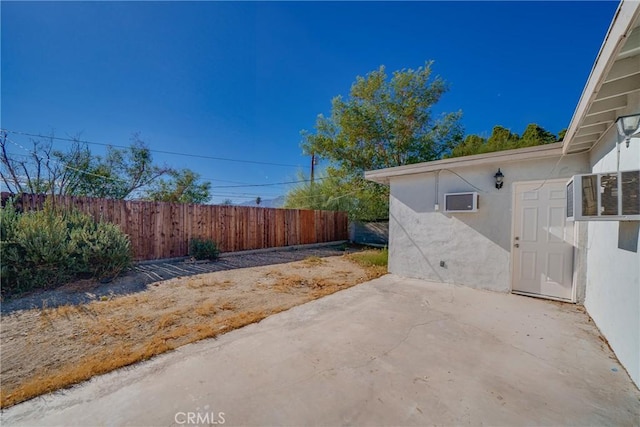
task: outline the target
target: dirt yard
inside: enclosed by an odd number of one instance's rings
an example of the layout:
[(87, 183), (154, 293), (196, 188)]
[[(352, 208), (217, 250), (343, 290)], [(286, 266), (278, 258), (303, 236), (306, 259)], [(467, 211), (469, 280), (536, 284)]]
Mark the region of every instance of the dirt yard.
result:
[(362, 264), (362, 253), (327, 258), (311, 257), (301, 261), (284, 264), (224, 271), (173, 279), (148, 285), (145, 290), (131, 295), (106, 297), (90, 303), (19, 311), (1, 316), (0, 346), (2, 350), (0, 406), (6, 407), (33, 397), (89, 379), (93, 376), (119, 368), (204, 338), (211, 338), (237, 328), (259, 321), (272, 314), (355, 285), (385, 273), (386, 268)]

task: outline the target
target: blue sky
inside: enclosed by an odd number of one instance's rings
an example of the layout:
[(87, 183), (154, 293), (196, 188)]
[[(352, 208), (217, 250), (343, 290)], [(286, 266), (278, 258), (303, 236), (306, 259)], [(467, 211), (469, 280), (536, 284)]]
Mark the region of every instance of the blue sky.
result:
[[(223, 181), (264, 184), (295, 180), (298, 168), (308, 173), (309, 159), (301, 155), (300, 130), (313, 128), (318, 113), (329, 114), (332, 97), (347, 94), (354, 79), (385, 64), (388, 71), (418, 67), (434, 59), (433, 71), (449, 82), (450, 90), (436, 107), (436, 112), (462, 111), (465, 132), (488, 135), (497, 123), (520, 133), (528, 123), (535, 122), (555, 133), (567, 126), (617, 6), (615, 1), (595, 2), (261, 2), (1, 2), (1, 126), (7, 129), (65, 137), (79, 135), (86, 140), (127, 146), (132, 133), (138, 132), (152, 149), (292, 165), (288, 167), (239, 163), (154, 154), (155, 161), (177, 167), (190, 167), (217, 186), (232, 185)], [(267, 199), (286, 192), (287, 186), (213, 189), (216, 203), (228, 197), (238, 203), (259, 195)], [(13, 135), (13, 141), (29, 144), (28, 137)], [(55, 146), (63, 149), (69, 144), (60, 140)]]

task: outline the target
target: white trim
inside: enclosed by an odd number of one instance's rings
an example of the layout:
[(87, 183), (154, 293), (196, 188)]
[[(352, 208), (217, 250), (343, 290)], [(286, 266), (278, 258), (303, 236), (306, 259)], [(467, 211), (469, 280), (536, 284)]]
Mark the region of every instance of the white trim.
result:
[(365, 179), (376, 182), (386, 184), (389, 182), (389, 178), (423, 173), (447, 169), (447, 167), (455, 168), (491, 164), (495, 164), (496, 161), (507, 162), (526, 160), (534, 160), (555, 157), (560, 157), (562, 154), (562, 142), (555, 143), (538, 146), (474, 155), (446, 159), (401, 166), (370, 171), (365, 171)]

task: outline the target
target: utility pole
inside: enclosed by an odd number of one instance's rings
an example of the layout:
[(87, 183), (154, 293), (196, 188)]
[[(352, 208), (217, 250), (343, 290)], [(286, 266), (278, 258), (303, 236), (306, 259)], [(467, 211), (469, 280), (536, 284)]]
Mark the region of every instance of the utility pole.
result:
[(317, 164), (316, 159), (314, 151), (311, 156), (311, 166), (310, 181), (312, 186), (314, 182), (314, 175), (315, 165)]

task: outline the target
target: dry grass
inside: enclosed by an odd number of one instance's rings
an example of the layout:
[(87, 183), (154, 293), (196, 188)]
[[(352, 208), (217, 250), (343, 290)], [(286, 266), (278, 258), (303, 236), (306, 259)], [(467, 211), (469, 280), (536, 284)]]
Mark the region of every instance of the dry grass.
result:
[(227, 288), (234, 283), (228, 280), (223, 282), (219, 282), (214, 280), (207, 279), (206, 277), (198, 276), (193, 277), (184, 279), (187, 280), (186, 286), (192, 289), (209, 288), (213, 287), (218, 288)]
[(308, 257), (304, 260), (302, 262), (303, 265), (311, 267), (313, 266), (322, 265), (326, 263), (327, 261), (322, 258), (315, 256), (312, 256)]
[(373, 279), (387, 274), (388, 254), (388, 248), (382, 249), (374, 249), (347, 255), (347, 258), (365, 268), (369, 279)]
[(266, 317), (297, 305), (346, 288), (384, 273), (380, 266), (363, 266), (348, 257), (334, 257), (329, 259), (310, 258), (297, 263), (213, 273), (163, 282), (139, 294), (110, 298), (88, 304), (26, 311), (2, 317), (1, 345), (3, 350), (0, 398), (0, 406), (4, 408), (45, 393), (67, 387), (95, 376), (138, 362), (189, 343), (208, 338), (260, 321)]
[(200, 316), (205, 317), (207, 317), (212, 316), (217, 313), (217, 309), (215, 304), (211, 301), (207, 301), (195, 308), (194, 312)]
[(227, 311), (231, 311), (236, 310), (237, 306), (233, 302), (227, 301), (220, 305), (220, 310)]

